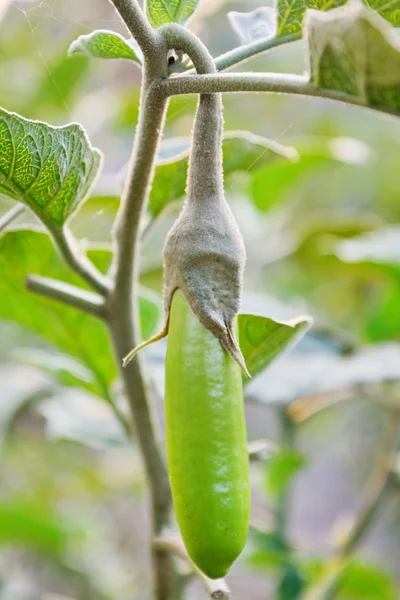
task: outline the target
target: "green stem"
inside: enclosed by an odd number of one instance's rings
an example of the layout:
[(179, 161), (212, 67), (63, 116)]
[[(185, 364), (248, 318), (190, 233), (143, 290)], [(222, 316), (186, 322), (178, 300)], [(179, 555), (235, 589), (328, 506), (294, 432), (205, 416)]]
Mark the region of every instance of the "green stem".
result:
[(80, 250), (79, 246), (71, 231), (66, 227), (51, 231), (51, 234), (56, 247), (62, 257), (69, 267), (99, 293), (105, 297), (109, 291), (110, 283), (107, 279)]
[(292, 94), (324, 98), (358, 106), (365, 106), (361, 99), (343, 92), (318, 88), (310, 83), (308, 76), (288, 74), (262, 73), (219, 73), (215, 74), (195, 75), (184, 75), (160, 82), (160, 86), (168, 96), (191, 94), (236, 92), (267, 92)]
[(151, 57), (156, 52), (157, 40), (157, 35), (150, 25), (136, 0), (110, 0), (119, 13), (124, 22), (140, 47), (144, 55)]
[[(128, 178), (114, 230), (115, 251), (111, 271), (113, 286), (107, 301), (107, 319), (133, 419), (145, 467), (151, 495), (153, 528), (153, 535), (158, 536), (169, 521), (171, 499), (167, 471), (157, 437), (150, 406), (149, 393), (145, 380), (140, 360), (137, 356), (126, 368), (122, 368), (122, 360), (139, 341), (140, 331), (138, 305), (140, 238), (139, 234), (141, 218), (147, 201), (154, 172), (154, 164), (160, 137), (162, 132), (168, 98), (154, 90), (153, 79), (167, 76), (167, 47), (163, 37), (159, 35), (157, 39), (158, 49), (151, 60), (145, 60), (139, 119)], [(153, 549), (154, 599), (159, 600), (171, 600), (172, 571), (169, 553), (161, 549)]]
[(22, 204), (17, 204), (11, 208), (7, 213), (0, 218), (0, 233), (15, 219), (25, 210), (25, 206)]
[[(276, 504), (276, 528), (279, 535), (282, 540), (287, 541), (288, 535), (288, 520), (290, 508), (291, 490), (290, 482), (288, 482), (281, 491)], [(295, 451), (295, 431), (293, 422), (290, 419), (285, 409), (279, 411), (280, 423), (280, 434), (279, 447), (281, 451), (290, 453)]]
[(214, 62), (218, 71), (222, 71), (234, 66), (255, 56), (276, 47), (301, 39), (301, 33), (300, 32), (279, 37), (276, 37), (268, 39), (263, 39), (257, 40), (249, 44), (238, 47), (216, 58)]
[(68, 305), (100, 318), (104, 318), (104, 298), (99, 295), (66, 283), (64, 282), (41, 276), (29, 275), (26, 280), (26, 286), (29, 290), (41, 295), (64, 303)]

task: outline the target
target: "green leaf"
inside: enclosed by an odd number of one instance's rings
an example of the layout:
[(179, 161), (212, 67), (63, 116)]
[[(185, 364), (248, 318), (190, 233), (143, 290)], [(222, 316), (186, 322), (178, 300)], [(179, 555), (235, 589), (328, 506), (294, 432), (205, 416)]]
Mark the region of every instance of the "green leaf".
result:
[(28, 114), (35, 117), (43, 118), (47, 121), (55, 117), (64, 119), (66, 113), (70, 112), (69, 106), (73, 105), (78, 95), (79, 91), (89, 72), (89, 60), (87, 56), (66, 56), (63, 48), (62, 53), (53, 60), (47, 65), (43, 74), (38, 88), (32, 98), (27, 95), (28, 102), (23, 105)]
[(61, 228), (87, 194), (98, 172), (101, 162), (101, 153), (92, 147), (83, 129), (77, 124), (60, 127), (54, 127), (38, 121), (30, 121), (0, 108), (0, 192), (29, 206), (49, 229), (53, 230)]
[(292, 192), (297, 191), (313, 177), (317, 174), (326, 172), (328, 176), (332, 176), (332, 169), (343, 164), (358, 167), (363, 167), (370, 164), (372, 152), (368, 145), (353, 138), (316, 136), (305, 136), (296, 144), (299, 155), (298, 161), (290, 161), (277, 160), (263, 168), (259, 168), (254, 172), (251, 182), (251, 194), (257, 208), (263, 212), (267, 212), (282, 201)]
[(250, 373), (253, 377), (263, 370), (278, 356), (290, 346), (292, 346), (298, 342), (312, 325), (312, 319), (309, 317), (300, 317), (291, 321), (281, 322), (275, 321), (266, 317), (246, 314), (240, 314), (238, 319), (239, 327), (239, 339), (240, 347)]
[[(30, 231), (10, 231), (0, 239), (0, 319), (15, 322), (39, 335), (52, 345), (78, 361), (80, 377), (75, 377), (77, 383), (81, 377), (87, 383), (82, 386), (109, 401), (109, 389), (117, 375), (117, 369), (108, 333), (103, 323), (99, 320), (85, 313), (52, 300), (44, 298), (27, 291), (25, 287), (27, 273), (52, 277), (81, 287), (81, 280), (70, 271), (59, 257), (47, 234)], [(143, 334), (146, 338), (153, 333), (154, 325), (158, 319), (160, 308), (153, 294), (145, 292), (140, 299), (140, 309)], [(99, 268), (107, 266), (111, 253), (103, 251), (91, 252), (91, 257)]]
[[(284, 146), (271, 140), (245, 132), (228, 132), (224, 139), (223, 150), (223, 161), (225, 178), (237, 171), (247, 171), (256, 165), (262, 167), (278, 157), (293, 161), (298, 155), (293, 148)], [(183, 197), (186, 189), (188, 158), (190, 146), (187, 140), (181, 142), (180, 147), (184, 149), (173, 160), (158, 165), (157, 167), (148, 207), (151, 219), (154, 220), (165, 208), (168, 204)]]
[(243, 44), (248, 44), (258, 39), (267, 39), (275, 36), (276, 28), (276, 11), (271, 7), (261, 7), (249, 12), (244, 13), (233, 11), (227, 14), (232, 27), (238, 35)]
[(352, 562), (345, 570), (341, 578), (340, 588), (338, 597), (342, 600), (397, 600), (396, 585), (389, 575), (374, 565), (369, 565), (357, 562)]
[(292, 549), (278, 532), (265, 532), (256, 531), (251, 533), (250, 539), (251, 547), (251, 552), (249, 558), (249, 563), (252, 567), (264, 569), (274, 567), (281, 567), (288, 563), (291, 559)]
[(125, 59), (132, 60), (141, 65), (142, 60), (140, 52), (133, 40), (126, 40), (120, 34), (106, 30), (97, 30), (89, 34), (81, 36), (71, 43), (68, 52), (69, 55), (80, 54), (86, 54), (92, 57), (107, 59)]
[(303, 18), (307, 8), (313, 8), (319, 11), (325, 11), (345, 4), (346, 0), (277, 0), (277, 37), (294, 33), (299, 32), (302, 27)]
[(37, 551), (47, 554), (60, 554), (66, 547), (68, 536), (61, 526), (61, 522), (55, 516), (48, 513), (48, 509), (19, 499), (14, 499), (0, 503), (0, 545), (16, 547), (29, 547)]
[(395, 27), (400, 27), (400, 0), (395, 0), (388, 2), (385, 0), (363, 0), (365, 5), (372, 9), (376, 11), (385, 19)]
[(400, 226), (392, 226), (363, 234), (347, 240), (340, 242), (337, 247), (337, 254), (342, 261), (352, 263), (364, 262), (382, 265), (386, 264), (396, 266), (400, 269)]
[(283, 575), (279, 585), (278, 591), (277, 600), (297, 600), (301, 598), (301, 595), (305, 586), (305, 580), (303, 575), (297, 567), (293, 564), (289, 564), (284, 567)]
[(146, 0), (146, 10), (148, 18), (152, 26), (156, 28), (168, 23), (175, 22), (183, 25), (188, 21), (195, 11), (199, 3), (199, 0)]
[(284, 491), (291, 480), (298, 471), (304, 466), (305, 462), (304, 456), (296, 452), (286, 451), (281, 451), (283, 452), (274, 453), (266, 464), (267, 474), (267, 489), (269, 494), (275, 498), (277, 498)]
[(259, 169), (254, 173), (251, 183), (251, 195), (256, 206), (261, 212), (267, 212), (274, 206), (278, 205), (284, 198), (286, 194), (296, 188), (310, 175), (314, 174), (318, 170), (326, 167), (333, 163), (331, 158), (324, 156), (302, 156), (298, 162), (289, 163), (286, 161), (278, 160), (263, 169)]
[[(304, 15), (308, 9), (313, 9), (319, 12), (329, 11), (339, 7), (345, 5), (347, 0), (277, 0), (277, 37), (302, 31)], [(395, 0), (392, 2), (386, 2), (383, 0), (363, 0), (364, 4), (370, 8), (375, 10), (386, 20), (394, 26), (400, 26), (400, 0)]]
[(308, 11), (305, 27), (309, 43), (311, 81), (316, 87), (344, 92), (356, 97), (365, 105), (381, 110), (394, 113), (400, 113), (400, 44), (398, 36), (389, 24), (375, 12), (357, 4), (352, 4), (334, 10), (327, 14), (312, 10)]

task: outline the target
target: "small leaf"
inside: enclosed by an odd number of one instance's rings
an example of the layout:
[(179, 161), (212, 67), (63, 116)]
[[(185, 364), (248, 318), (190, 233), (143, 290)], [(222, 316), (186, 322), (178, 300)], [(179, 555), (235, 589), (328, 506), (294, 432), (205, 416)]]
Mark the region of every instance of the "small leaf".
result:
[(0, 503), (0, 546), (23, 547), (27, 547), (46, 554), (57, 555), (66, 550), (68, 538), (67, 532), (62, 528), (60, 520), (56, 516), (49, 513), (48, 509), (19, 499), (14, 499)]
[(305, 586), (305, 579), (298, 567), (292, 564), (287, 564), (284, 568), (283, 575), (278, 588), (277, 600), (299, 600)]
[(259, 39), (267, 39), (275, 36), (276, 28), (276, 11), (271, 7), (260, 7), (250, 12), (244, 13), (233, 11), (227, 14), (232, 27), (238, 35), (243, 44), (248, 44)]
[(340, 597), (346, 598), (346, 600), (396, 600), (398, 597), (396, 591), (396, 585), (389, 575), (374, 565), (370, 565), (352, 561), (342, 574), (340, 585)]
[(92, 147), (84, 131), (79, 125), (75, 124), (57, 128), (38, 121), (30, 121), (0, 108), (0, 193), (10, 197), (29, 206), (49, 229), (57, 229), (61, 228), (87, 194), (98, 172), (101, 162), (101, 153)]
[(146, 0), (146, 10), (148, 18), (152, 26), (156, 28), (168, 23), (175, 22), (184, 25), (188, 21), (195, 11), (199, 3), (199, 0)]
[(337, 254), (342, 261), (351, 263), (366, 262), (376, 264), (386, 264), (397, 265), (400, 269), (400, 226), (391, 226), (386, 228), (366, 233), (356, 237), (340, 242), (337, 248)]
[[(223, 157), (224, 173), (226, 177), (237, 171), (250, 169), (255, 166), (259, 167), (264, 166), (278, 157), (290, 160), (297, 158), (297, 153), (293, 148), (284, 146), (274, 141), (245, 132), (235, 131), (225, 135), (223, 146)], [(183, 197), (186, 189), (188, 161), (188, 157), (190, 150), (190, 145), (189, 141), (180, 140), (177, 146), (177, 153), (172, 161), (164, 162), (157, 167), (148, 207), (149, 214), (153, 220), (163, 211), (168, 204)]]
[[(49, 343), (77, 361), (74, 368), (70, 369), (71, 377), (74, 377), (77, 386), (82, 378), (82, 386), (109, 401), (109, 390), (117, 375), (117, 369), (109, 337), (104, 324), (94, 317), (55, 301), (38, 296), (26, 290), (25, 280), (28, 273), (56, 278), (80, 287), (83, 283), (70, 270), (59, 257), (48, 235), (33, 231), (19, 231), (7, 232), (0, 240), (0, 319), (17, 323), (39, 335)], [(159, 316), (160, 308), (154, 294), (142, 290), (139, 299), (141, 324), (143, 335), (151, 334)], [(110, 252), (102, 251), (91, 251), (91, 258), (101, 270), (110, 261)], [(65, 376), (62, 371), (66, 366), (65, 360), (59, 376)], [(57, 369), (53, 369), (54, 375), (57, 375)]]
[(275, 358), (290, 346), (292, 346), (300, 340), (311, 326), (313, 320), (309, 317), (303, 317), (285, 322), (280, 322), (261, 316), (242, 314), (238, 318), (239, 324), (239, 343), (248, 369), (253, 377), (268, 366)]
[(303, 455), (296, 452), (283, 451), (274, 454), (266, 464), (267, 476), (267, 490), (270, 495), (276, 498), (285, 490), (289, 482), (300, 469), (304, 466), (305, 462)]
[(69, 55), (80, 54), (86, 54), (92, 57), (107, 59), (125, 59), (132, 60), (141, 65), (142, 60), (140, 51), (133, 40), (126, 40), (120, 34), (106, 30), (97, 30), (89, 34), (81, 36), (71, 43), (68, 52)]
[(268, 532), (266, 533), (258, 531), (252, 533), (250, 538), (251, 548), (251, 553), (249, 557), (249, 563), (252, 567), (266, 569), (264, 568), (281, 567), (287, 564), (291, 559), (292, 550), (291, 548), (278, 532)]
[(311, 81), (316, 87), (341, 91), (355, 96), (365, 105), (388, 112), (396, 113), (400, 112), (400, 41), (392, 27), (376, 13), (358, 4), (352, 4), (334, 10), (327, 14), (312, 10), (308, 11), (305, 26), (309, 42), (310, 65)]

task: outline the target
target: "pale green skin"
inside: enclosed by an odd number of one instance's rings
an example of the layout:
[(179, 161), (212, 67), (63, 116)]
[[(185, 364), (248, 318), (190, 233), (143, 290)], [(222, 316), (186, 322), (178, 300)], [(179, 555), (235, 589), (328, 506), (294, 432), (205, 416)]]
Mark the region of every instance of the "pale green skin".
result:
[(174, 293), (170, 314), (166, 368), (166, 432), (169, 474), (176, 517), (188, 554), (195, 564), (209, 577), (213, 579), (223, 577), (242, 551), (248, 534), (250, 503), (249, 471), (241, 369), (222, 347), (217, 338), (202, 325), (191, 309), (182, 291), (178, 290)]

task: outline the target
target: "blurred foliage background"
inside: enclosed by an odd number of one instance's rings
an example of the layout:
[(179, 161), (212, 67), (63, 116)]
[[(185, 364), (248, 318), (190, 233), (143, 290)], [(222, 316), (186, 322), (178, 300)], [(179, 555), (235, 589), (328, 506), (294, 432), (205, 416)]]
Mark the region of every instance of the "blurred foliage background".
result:
[[(299, 599), (329, 565), (351, 524), (359, 521), (373, 485), (382, 476), (387, 484), (376, 514), (349, 553), (351, 560), (333, 597), (343, 600), (395, 600), (400, 590), (400, 498), (395, 461), (386, 480), (387, 458), (396, 451), (400, 369), (400, 204), (399, 200), (400, 122), (395, 118), (322, 100), (277, 95), (225, 95), (225, 131), (248, 131), (267, 140), (255, 138), (226, 147), (226, 192), (245, 236), (248, 254), (243, 310), (280, 320), (308, 313), (316, 323), (303, 340), (247, 386), (246, 405), (250, 441), (269, 440), (252, 465), (253, 501), (252, 530), (246, 550), (229, 575), (234, 599)], [(144, 600), (149, 597), (149, 539), (147, 498), (142, 466), (136, 447), (129, 442), (110, 405), (114, 401), (123, 415), (126, 409), (115, 375), (115, 366), (105, 332), (73, 311), (73, 334), (70, 314), (23, 291), (23, 278), (27, 271), (68, 278), (36, 219), (25, 211), (7, 230), (0, 241), (0, 600)], [(85, 56), (67, 57), (68, 46), (78, 36), (100, 27), (126, 33), (107, 0), (36, 0), (13, 2), (0, 0), (0, 107), (56, 125), (79, 121), (105, 157), (104, 169), (94, 191), (71, 225), (77, 236), (89, 246), (97, 263), (105, 268), (109, 259), (111, 225), (116, 212), (137, 119), (140, 70), (128, 61), (91, 61)], [(151, 208), (144, 224), (141, 315), (144, 335), (153, 332), (161, 320), (161, 250), (165, 235), (180, 207), (185, 165), (175, 157), (190, 134), (196, 98), (182, 97), (171, 100)], [(225, 16), (229, 10), (248, 11), (266, 2), (253, 0), (203, 0), (191, 26), (216, 56), (239, 43)], [(237, 67), (255, 70), (303, 73), (308, 62), (302, 42), (295, 42)], [(163, 343), (144, 354), (153, 378), (157, 422), (162, 429)], [(205, 597), (199, 582), (192, 580), (186, 597), (192, 600)], [(6, 213), (13, 203), (0, 195), (0, 216)], [(171, 201), (160, 216), (156, 206)]]

